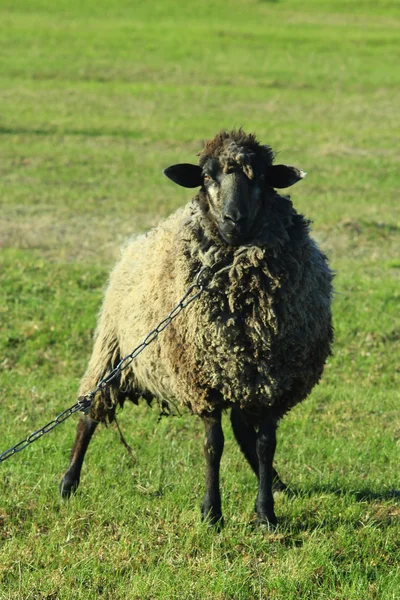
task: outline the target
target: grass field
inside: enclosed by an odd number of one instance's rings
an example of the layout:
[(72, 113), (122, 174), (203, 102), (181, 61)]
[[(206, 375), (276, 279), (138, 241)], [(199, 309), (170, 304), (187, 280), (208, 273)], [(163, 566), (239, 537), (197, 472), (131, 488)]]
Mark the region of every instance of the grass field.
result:
[(279, 160), (308, 171), (307, 179), (292, 190), (294, 205), (314, 221), (314, 234), (337, 271), (334, 310), (336, 345), (320, 386), (285, 418), (279, 430), (276, 466), (292, 492), (275, 498), (279, 527), (273, 534), (254, 527), (255, 479), (236, 446), (225, 417), (226, 446), (221, 468), (226, 527), (221, 533), (210, 532), (200, 521), (199, 504), (203, 489), (202, 424), (188, 415), (158, 421), (158, 411), (129, 405), (118, 421), (134, 450), (134, 459), (127, 454), (114, 427), (99, 429), (88, 453), (79, 492), (68, 504), (61, 501), (57, 489), (75, 435), (76, 416), (0, 466), (0, 600), (139, 599), (400, 600), (400, 429), (399, 406), (400, 305), (399, 120), (400, 92), (399, 3), (387, 0), (227, 0), (132, 2), (125, 0), (0, 0), (0, 74), (0, 323), (0, 453), (76, 401), (77, 386), (88, 359), (94, 327), (108, 273), (128, 235), (146, 230), (190, 198), (190, 190), (179, 189), (162, 176), (162, 169), (175, 162), (193, 162), (203, 142), (222, 128), (243, 127), (280, 152)]

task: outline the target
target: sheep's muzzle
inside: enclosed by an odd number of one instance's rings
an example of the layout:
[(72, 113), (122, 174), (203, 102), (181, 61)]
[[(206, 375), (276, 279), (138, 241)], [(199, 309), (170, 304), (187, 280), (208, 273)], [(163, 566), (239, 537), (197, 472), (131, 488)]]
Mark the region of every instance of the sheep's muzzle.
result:
[(255, 220), (259, 212), (259, 199), (261, 195), (261, 190), (257, 182), (249, 180), (243, 172), (235, 172), (222, 175), (220, 186), (219, 194), (221, 211), (218, 221), (218, 228), (222, 237), (229, 245), (238, 246), (249, 241), (252, 233)]

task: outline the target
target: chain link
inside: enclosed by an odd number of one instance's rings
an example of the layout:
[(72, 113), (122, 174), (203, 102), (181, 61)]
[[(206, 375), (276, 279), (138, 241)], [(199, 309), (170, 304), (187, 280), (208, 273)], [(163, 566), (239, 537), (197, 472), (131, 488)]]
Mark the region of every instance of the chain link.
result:
[(210, 267), (203, 267), (198, 273), (194, 282), (187, 290), (182, 298), (170, 312), (154, 329), (150, 331), (139, 345), (134, 348), (130, 354), (126, 355), (106, 377), (99, 381), (96, 387), (86, 394), (80, 397), (76, 403), (59, 414), (51, 421), (41, 428), (32, 433), (26, 438), (7, 450), (0, 454), (0, 463), (26, 448), (29, 445), (48, 433), (78, 411), (87, 414), (90, 410), (93, 399), (98, 392), (106, 389), (117, 376), (130, 365), (133, 361), (145, 348), (156, 340), (161, 332), (165, 330), (176, 317), (188, 306), (203, 293), (210, 283), (210, 277), (214, 275), (214, 269)]

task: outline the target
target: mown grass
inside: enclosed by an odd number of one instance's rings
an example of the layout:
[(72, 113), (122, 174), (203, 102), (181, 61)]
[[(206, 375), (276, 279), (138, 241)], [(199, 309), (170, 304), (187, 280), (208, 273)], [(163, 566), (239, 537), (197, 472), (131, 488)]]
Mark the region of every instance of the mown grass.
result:
[(219, 534), (207, 530), (199, 520), (199, 502), (203, 489), (202, 424), (188, 415), (159, 421), (157, 411), (128, 405), (119, 417), (121, 425), (134, 450), (134, 459), (125, 452), (114, 427), (99, 430), (90, 446), (79, 492), (69, 503), (61, 502), (56, 489), (74, 437), (75, 418), (0, 466), (0, 599), (152, 598), (396, 600), (400, 597), (399, 367), (400, 225), (398, 202), (399, 7), (391, 1), (225, 1), (136, 3), (96, 1), (3, 0), (0, 7), (0, 202), (1, 277), (0, 332), (1, 452), (24, 437), (75, 401), (77, 385), (87, 363), (96, 316), (109, 271), (125, 238), (152, 226), (191, 196), (162, 178), (161, 170), (174, 162), (194, 161), (202, 142), (223, 127), (244, 126), (280, 152), (279, 160), (308, 170), (308, 178), (293, 189), (294, 204), (314, 221), (314, 232), (337, 273), (334, 308), (336, 345), (322, 381), (309, 398), (284, 419), (278, 433), (277, 468), (292, 491), (276, 498), (279, 527), (273, 534), (255, 528), (253, 515), (255, 481), (232, 438), (226, 418), (222, 481), (226, 528)]

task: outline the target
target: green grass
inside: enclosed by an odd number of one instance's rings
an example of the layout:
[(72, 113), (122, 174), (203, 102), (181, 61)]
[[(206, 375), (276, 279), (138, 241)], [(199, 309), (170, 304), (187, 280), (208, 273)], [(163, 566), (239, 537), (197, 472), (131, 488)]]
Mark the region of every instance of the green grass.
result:
[(279, 0), (204, 0), (200, 3), (171, 0), (153, 3), (95, 0), (3, 0), (0, 4), (0, 244), (0, 334), (1, 452), (75, 402), (78, 383), (88, 361), (96, 318), (107, 277), (125, 239), (152, 226), (190, 198), (190, 191), (176, 188), (162, 176), (162, 169), (175, 162), (193, 162), (202, 142), (224, 127), (242, 126), (279, 151), (279, 161), (303, 167), (309, 176), (291, 192), (296, 206), (314, 221), (314, 234), (337, 271), (334, 310), (336, 345), (320, 386), (282, 421), (278, 436), (277, 468), (293, 492), (276, 498), (279, 529), (271, 534), (254, 527), (255, 480), (236, 446), (225, 416), (226, 445), (222, 465), (222, 488), (226, 528), (218, 535), (200, 523), (199, 504), (203, 489), (202, 425), (189, 415), (158, 421), (158, 411), (128, 405), (118, 419), (134, 451), (134, 460), (124, 450), (114, 427), (99, 429), (88, 452), (79, 492), (68, 504), (59, 499), (57, 488), (74, 436), (76, 417), (0, 466), (0, 600), (133, 599), (250, 599), (399, 600), (400, 594), (399, 366), (400, 324), (399, 118), (399, 3), (387, 0)]

